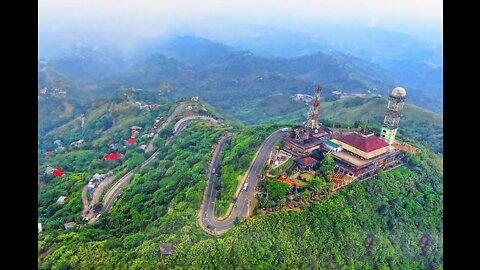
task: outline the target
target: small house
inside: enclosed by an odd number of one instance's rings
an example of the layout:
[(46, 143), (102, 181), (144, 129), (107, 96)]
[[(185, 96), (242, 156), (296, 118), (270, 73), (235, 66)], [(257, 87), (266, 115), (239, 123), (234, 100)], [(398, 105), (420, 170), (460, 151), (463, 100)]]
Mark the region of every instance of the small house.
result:
[(84, 139), (80, 139), (80, 140), (75, 141), (70, 144), (70, 146), (77, 146), (81, 145), (84, 141)]
[(66, 202), (67, 197), (65, 196), (60, 196), (57, 200), (57, 202), (55, 203), (62, 205)]
[(38, 233), (41, 233), (43, 230), (42, 224), (40, 223), (38, 223)]
[(101, 181), (106, 177), (104, 176), (106, 175), (97, 173), (95, 174), (94, 174), (91, 180), (93, 182), (97, 181)]
[(165, 255), (172, 255), (174, 252), (175, 248), (173, 244), (174, 243), (168, 243), (160, 246), (160, 253), (162, 256)]
[(54, 168), (50, 166), (48, 166), (45, 170), (44, 172), (47, 174), (51, 174), (53, 172)]
[(147, 145), (143, 144), (139, 146), (140, 149), (145, 151), (147, 147)]
[(315, 159), (311, 157), (302, 157), (304, 158), (299, 158), (294, 160), (297, 165), (301, 168), (305, 170), (309, 170), (313, 169), (313, 166), (319, 162)]

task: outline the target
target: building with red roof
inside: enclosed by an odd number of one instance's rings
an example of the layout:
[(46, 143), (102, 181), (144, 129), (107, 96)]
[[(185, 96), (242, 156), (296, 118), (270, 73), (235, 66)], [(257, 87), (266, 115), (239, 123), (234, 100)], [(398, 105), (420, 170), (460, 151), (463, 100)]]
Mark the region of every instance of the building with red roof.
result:
[(352, 133), (343, 134), (334, 136), (330, 141), (341, 146), (342, 148), (347, 150), (363, 158), (367, 159), (372, 158), (379, 155), (389, 151), (393, 150), (385, 141), (379, 138), (372, 133), (368, 134), (363, 134), (359, 132), (350, 132)]
[(335, 136), (329, 141), (341, 147), (339, 151), (330, 151), (330, 152), (335, 160), (335, 165), (336, 169), (343, 173), (353, 176), (362, 177), (375, 173), (380, 168), (386, 167), (387, 164), (390, 164), (402, 156), (400, 152), (372, 133), (351, 132), (351, 133), (333, 135)]
[(106, 159), (114, 160), (122, 157), (122, 155), (118, 153), (107, 153), (109, 154), (105, 154), (104, 157)]
[(304, 157), (296, 159), (293, 161), (298, 164), (301, 168), (306, 169), (312, 169), (315, 164), (317, 164), (318, 161), (315, 159), (311, 157)]
[(286, 183), (290, 185), (292, 187), (296, 186), (295, 185), (295, 182), (288, 178), (282, 175), (283, 176), (280, 176), (278, 180), (284, 183)]

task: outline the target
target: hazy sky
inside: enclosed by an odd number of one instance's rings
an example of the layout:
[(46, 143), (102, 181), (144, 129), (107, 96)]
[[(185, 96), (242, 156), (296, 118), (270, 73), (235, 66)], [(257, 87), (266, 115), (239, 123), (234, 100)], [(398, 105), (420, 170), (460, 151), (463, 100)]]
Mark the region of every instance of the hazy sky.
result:
[(403, 32), (416, 32), (419, 25), (421, 29), (435, 27), (440, 29), (443, 21), (443, 4), (441, 0), (318, 0), (314, 1), (302, 0), (238, 0), (234, 1), (226, 0), (174, 0), (170, 1), (158, 0), (98, 0), (94, 1), (48, 0), (39, 0), (39, 30), (50, 32), (71, 28), (120, 31), (131, 31), (144, 35), (156, 35), (187, 28), (192, 29), (207, 27), (212, 27), (221, 23), (229, 24), (242, 23), (282, 26), (287, 26), (291, 23), (296, 23), (312, 21), (325, 21), (335, 23), (353, 22), (366, 26), (384, 27)]
[(204, 0), (200, 1), (188, 0), (175, 0), (169, 1), (155, 0), (39, 0), (39, 21), (47, 27), (82, 20), (87, 25), (89, 20), (108, 20), (112, 23), (145, 23), (145, 29), (153, 25), (159, 26), (163, 23), (187, 24), (210, 17), (223, 17), (235, 20), (246, 20), (258, 23), (267, 22), (287, 17), (292, 19), (313, 20), (322, 19), (338, 21), (358, 20), (369, 24), (386, 23), (390, 21), (424, 21), (438, 23), (443, 22), (443, 4), (441, 0), (336, 0), (245, 0)]

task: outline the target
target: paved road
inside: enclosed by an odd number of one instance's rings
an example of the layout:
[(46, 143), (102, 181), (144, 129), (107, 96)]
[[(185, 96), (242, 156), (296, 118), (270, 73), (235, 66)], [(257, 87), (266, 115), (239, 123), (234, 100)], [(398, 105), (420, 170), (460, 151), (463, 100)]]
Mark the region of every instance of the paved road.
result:
[(160, 131), (164, 129), (179, 113), (183, 112), (188, 105), (192, 105), (188, 102), (182, 102), (175, 108), (171, 115), (170, 114), (167, 118), (158, 129), (156, 133), (147, 146), (145, 152), (149, 152), (153, 150), (154, 150), (154, 148), (153, 144), (159, 135)]
[(174, 125), (174, 129), (173, 130), (175, 134), (183, 125), (189, 121), (194, 120), (200, 120), (209, 121), (215, 124), (218, 124), (217, 120), (213, 118), (205, 116), (198, 115), (192, 116), (185, 117), (181, 119)]
[[(117, 198), (120, 194), (123, 187), (127, 185), (133, 176), (135, 171), (139, 168), (143, 168), (153, 161), (160, 152), (160, 150), (158, 150), (152, 154), (152, 156), (145, 161), (138, 167), (134, 168), (117, 181), (106, 193), (103, 202), (103, 208), (101, 212), (107, 212), (110, 210)], [(211, 121), (217, 124), (217, 122), (215, 119), (208, 117), (197, 117), (186, 117), (179, 120), (176, 124), (177, 129), (172, 137), (168, 139), (166, 145), (168, 145), (183, 129), (190, 120), (206, 120)], [(170, 117), (164, 122), (166, 123), (172, 120), (174, 118)], [(163, 129), (167, 125), (162, 125), (159, 130)], [(175, 111), (183, 106), (179, 105)], [(93, 223), (95, 219), (91, 219), (91, 223)], [(172, 115), (177, 113), (174, 112)]]
[(130, 180), (133, 177), (134, 173), (138, 167), (136, 167), (120, 178), (107, 192), (104, 198), (103, 203), (103, 208), (101, 212), (108, 212), (110, 209), (123, 188)]
[[(262, 143), (247, 172), (245, 182), (250, 184), (246, 192), (242, 190), (237, 197), (236, 207), (234, 207), (227, 218), (221, 221), (216, 219), (214, 215), (214, 212), (216, 197), (214, 186), (215, 175), (210, 172), (215, 168), (217, 170), (219, 155), (220, 151), (215, 151), (213, 159), (213, 164), (209, 171), (208, 176), (209, 181), (204, 199), (204, 203), (200, 215), (202, 226), (207, 232), (218, 235), (222, 234), (232, 227), (237, 216), (240, 221), (244, 220), (252, 209), (251, 202), (255, 194), (255, 190), (263, 167), (270, 153), (277, 142), (286, 137), (288, 133), (278, 130), (273, 133)], [(224, 140), (220, 140), (219, 144), (220, 150), (223, 146)], [(241, 183), (242, 188), (244, 183)]]

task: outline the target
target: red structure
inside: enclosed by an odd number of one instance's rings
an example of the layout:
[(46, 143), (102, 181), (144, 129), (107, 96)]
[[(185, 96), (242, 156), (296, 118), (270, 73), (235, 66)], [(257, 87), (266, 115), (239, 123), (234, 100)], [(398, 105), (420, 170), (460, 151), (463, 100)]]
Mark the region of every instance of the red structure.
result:
[(114, 160), (122, 157), (122, 155), (118, 153), (108, 153), (110, 154), (105, 154), (104, 157), (105, 159)]
[(299, 164), (303, 169), (311, 169), (318, 161), (315, 159), (311, 157), (303, 157), (301, 158), (295, 159), (295, 163)]
[(294, 181), (293, 181), (286, 177), (282, 175), (283, 176), (280, 176), (278, 180), (284, 183), (286, 183), (290, 185), (292, 187), (296, 186), (295, 185)]
[(359, 133), (353, 132), (354, 133), (343, 134), (345, 135), (336, 136), (333, 138), (353, 147), (367, 153), (380, 149), (389, 145), (383, 140), (375, 136), (371, 135), (364, 135)]
[(318, 113), (320, 105), (320, 94), (322, 90), (322, 86), (318, 84), (315, 90), (315, 95), (310, 109), (308, 118), (304, 125), (294, 128), (292, 133), (285, 140), (284, 150), (297, 157), (303, 156), (307, 156), (312, 154), (312, 152), (320, 148), (322, 143), (328, 136), (330, 131), (325, 127), (321, 126), (318, 122)]
[(315, 91), (315, 95), (311, 110), (309, 114), (309, 118), (306, 124), (306, 126), (312, 129), (313, 130), (319, 128), (318, 119), (318, 111), (320, 104), (320, 94), (322, 90), (322, 86), (321, 85), (317, 85)]
[(55, 169), (52, 171), (53, 175), (54, 175), (58, 177), (62, 177), (64, 174), (65, 173), (61, 170)]
[(132, 144), (135, 142), (135, 138), (134, 137), (130, 137), (128, 141), (127, 140), (127, 144), (131, 145)]

